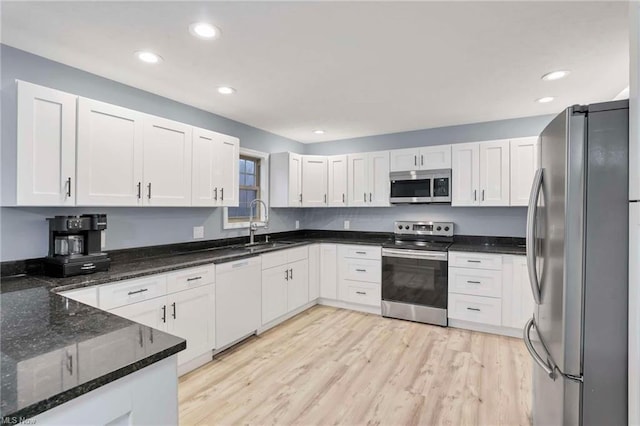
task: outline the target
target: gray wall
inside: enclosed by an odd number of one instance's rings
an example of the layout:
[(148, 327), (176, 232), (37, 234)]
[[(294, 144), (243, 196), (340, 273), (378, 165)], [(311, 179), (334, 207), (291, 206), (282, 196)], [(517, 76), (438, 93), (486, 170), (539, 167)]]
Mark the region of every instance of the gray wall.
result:
[[(526, 222), (526, 208), (516, 207), (463, 208), (444, 205), (404, 205), (388, 208), (375, 208), (307, 209), (304, 218), (305, 228), (338, 230), (343, 228), (345, 219), (350, 221), (350, 229), (365, 231), (392, 231), (394, 220), (420, 220), (451, 221), (455, 223), (457, 234), (524, 237)], [(539, 116), (437, 128), (311, 144), (306, 145), (305, 154), (328, 155), (457, 143), (538, 135), (555, 115)]]
[[(0, 44), (1, 100), (1, 163), (2, 191), (15, 192), (16, 144), (16, 99), (15, 78), (148, 113), (239, 137), (241, 146), (265, 152), (277, 152), (286, 151), (303, 152), (304, 146), (298, 142), (282, 137), (141, 90), (4, 45)], [(44, 218), (56, 215), (95, 212), (108, 213), (107, 248), (112, 249), (188, 241), (192, 240), (192, 227), (205, 225), (205, 239), (212, 239), (245, 234), (246, 230), (222, 230), (222, 208), (32, 208), (4, 207), (0, 210), (0, 257), (1, 261), (39, 257), (47, 254), (47, 224)], [(271, 231), (294, 230), (295, 220), (301, 219), (303, 211), (277, 209), (271, 212)]]

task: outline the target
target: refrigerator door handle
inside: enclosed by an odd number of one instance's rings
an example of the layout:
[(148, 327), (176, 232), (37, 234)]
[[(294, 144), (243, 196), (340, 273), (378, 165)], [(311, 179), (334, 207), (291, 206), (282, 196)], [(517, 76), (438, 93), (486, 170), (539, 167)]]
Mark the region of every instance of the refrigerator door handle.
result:
[(530, 332), (531, 328), (535, 325), (533, 316), (531, 319), (529, 319), (524, 328), (523, 339), (526, 347), (528, 351), (533, 359), (547, 374), (551, 378), (555, 380), (554, 367), (544, 360), (536, 351), (531, 341), (530, 336)]
[(537, 204), (542, 185), (543, 173), (543, 169), (539, 168), (536, 172), (531, 190), (527, 214), (526, 235), (526, 256), (529, 279), (534, 299), (537, 305), (541, 305), (541, 294), (535, 260), (536, 254), (536, 224)]

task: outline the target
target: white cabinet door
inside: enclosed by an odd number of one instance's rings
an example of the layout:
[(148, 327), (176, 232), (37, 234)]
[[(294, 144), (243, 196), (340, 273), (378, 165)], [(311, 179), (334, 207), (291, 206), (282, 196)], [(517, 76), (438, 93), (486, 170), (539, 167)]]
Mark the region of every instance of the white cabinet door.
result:
[(314, 244), (309, 247), (308, 257), (309, 273), (309, 301), (317, 299), (319, 297), (320, 289), (320, 244)]
[(191, 202), (193, 206), (218, 206), (217, 196), (214, 191), (215, 178), (219, 172), (216, 168), (218, 152), (217, 147), (216, 133), (203, 129), (193, 128), (192, 165), (192, 197)]
[(350, 207), (366, 206), (368, 204), (369, 182), (369, 156), (365, 153), (353, 154), (348, 155), (348, 161), (349, 165), (348, 170), (348, 203)]
[(213, 349), (211, 337), (211, 330), (214, 326), (215, 313), (214, 294), (214, 288), (211, 284), (171, 294), (167, 298), (167, 311), (168, 323), (167, 332), (187, 340), (187, 349), (178, 353), (178, 365), (183, 364)]
[(347, 205), (347, 180), (348, 162), (347, 155), (328, 156), (328, 206), (333, 207), (342, 207)]
[(539, 150), (538, 137), (530, 137), (526, 138), (512, 139), (510, 142), (510, 206), (527, 206), (528, 202), (534, 175), (539, 166)]
[(441, 145), (437, 146), (433, 146), (420, 148), (419, 153), (420, 160), (419, 162), (421, 170), (447, 169), (451, 168), (451, 145)]
[(394, 150), (390, 151), (390, 172), (406, 171), (417, 170), (420, 168), (419, 163), (419, 148), (411, 148), (407, 149)]
[(287, 298), (288, 302), (287, 306), (289, 312), (301, 307), (309, 301), (309, 272), (308, 259), (298, 261), (289, 264), (288, 296)]
[(529, 280), (528, 271), (526, 261), (526, 256), (504, 256), (505, 260), (502, 308), (503, 312), (502, 325), (508, 327), (519, 329), (523, 329), (527, 321), (533, 314), (535, 306)]
[(214, 186), (218, 188), (219, 194), (216, 194), (221, 206), (237, 207), (239, 203), (239, 139), (237, 138), (217, 133), (219, 141), (217, 148), (217, 173)]
[(323, 156), (302, 156), (302, 205), (305, 207), (325, 207), (327, 204), (327, 158)]
[(80, 97), (78, 103), (77, 192), (77, 205), (128, 206), (142, 205), (143, 187), (143, 122), (145, 115), (136, 111)]
[(167, 303), (166, 297), (163, 296), (136, 303), (123, 306), (109, 310), (110, 313), (120, 316), (139, 323), (163, 331), (167, 329), (166, 325), (168, 320)]
[(369, 199), (369, 205), (372, 206), (381, 207), (390, 206), (389, 198), (390, 194), (389, 163), (389, 151), (383, 151), (381, 152), (373, 152), (368, 154), (368, 169)]
[(337, 300), (337, 246), (334, 244), (320, 244), (320, 297), (323, 298)]
[(148, 116), (144, 122), (144, 188), (145, 204), (153, 206), (187, 206), (191, 204), (191, 172), (192, 150), (192, 127), (184, 124), (156, 117)]
[(262, 325), (265, 325), (287, 313), (288, 279), (289, 275), (288, 266), (287, 264), (270, 268), (262, 271)]
[(302, 156), (297, 154), (290, 153), (289, 156), (289, 206), (294, 207), (298, 207), (302, 206)]
[(454, 144), (452, 147), (452, 206), (474, 206), (479, 205), (479, 182), (480, 176), (479, 167), (480, 163), (479, 156), (479, 143), (466, 143), (464, 144)]
[(480, 143), (480, 205), (485, 206), (508, 206), (510, 194), (509, 151), (509, 140), (500, 140), (502, 141), (486, 142)]
[(55, 90), (20, 81), (18, 81), (17, 94), (17, 182), (16, 205), (58, 206), (74, 205), (76, 201), (76, 161), (76, 96)]

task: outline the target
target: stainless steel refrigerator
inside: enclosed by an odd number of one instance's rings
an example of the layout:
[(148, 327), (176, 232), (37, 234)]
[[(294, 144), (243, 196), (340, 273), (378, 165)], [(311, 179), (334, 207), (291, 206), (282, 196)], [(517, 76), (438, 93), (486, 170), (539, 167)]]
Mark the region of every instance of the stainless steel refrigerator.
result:
[(527, 259), (532, 291), (536, 302), (533, 316), (524, 328), (524, 341), (534, 361), (533, 382), (533, 425), (627, 425), (627, 388), (628, 270), (629, 212), (628, 188), (629, 176), (628, 101), (617, 101), (585, 106), (574, 106), (559, 114), (540, 134), (541, 166), (534, 178), (527, 216)]

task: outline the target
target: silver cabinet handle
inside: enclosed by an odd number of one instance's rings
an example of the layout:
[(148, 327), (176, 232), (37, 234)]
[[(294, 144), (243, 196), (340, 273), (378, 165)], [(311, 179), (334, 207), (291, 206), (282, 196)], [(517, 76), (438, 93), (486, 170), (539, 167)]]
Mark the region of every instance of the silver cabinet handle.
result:
[(128, 292), (128, 295), (132, 295), (142, 293), (148, 291), (147, 287), (142, 289), (136, 290), (137, 291), (132, 291)]
[(140, 325), (139, 328), (139, 343), (140, 347), (143, 347), (143, 334), (142, 325)]
[(468, 259), (467, 262), (470, 263), (481, 263), (481, 261), (479, 260), (474, 260)]
[(473, 281), (467, 280), (467, 283), (474, 284), (481, 284), (481, 282), (479, 281)]
[(221, 195), (220, 196), (221, 201), (225, 200), (224, 199), (224, 188), (221, 188), (220, 191)]
[(366, 292), (358, 291), (356, 291), (356, 294), (365, 295), (366, 295)]
[(194, 281), (202, 279), (202, 276), (198, 276), (196, 277), (192, 277), (187, 279), (188, 282), (193, 281)]
[(140, 199), (141, 199), (141, 182), (138, 182), (137, 187), (137, 198)]
[(67, 197), (71, 197), (71, 177), (68, 177), (67, 182), (66, 180), (67, 188), (67, 194), (66, 192)]
[(421, 165), (424, 165), (424, 155), (421, 155)]
[(356, 272), (366, 272), (366, 269), (356, 269)]
[(148, 199), (151, 199), (151, 185), (152, 185), (149, 181), (148, 186)]
[(366, 193), (367, 192), (363, 193), (363, 198), (365, 203), (366, 203), (367, 197), (366, 198)]
[(362, 255), (366, 255), (366, 252), (364, 251), (357, 251), (354, 253)]
[(372, 202), (372, 194), (370, 191), (369, 196), (369, 202)]
[(414, 155), (414, 166), (417, 166), (417, 155)]
[(324, 202), (326, 205), (327, 201), (327, 194), (324, 194)]
[(467, 307), (466, 309), (472, 311), (476, 311), (478, 312), (482, 311), (478, 308)]
[(481, 201), (484, 201), (485, 199), (485, 192), (484, 188), (481, 192)]
[(524, 328), (523, 337), (524, 342), (527, 349), (533, 359), (547, 374), (550, 378), (555, 379), (554, 368), (551, 364), (544, 360), (536, 351), (531, 341), (530, 336), (530, 332), (531, 328), (535, 325), (533, 316), (531, 319), (529, 319)]
[(162, 315), (161, 320), (162, 318), (163, 323), (166, 323), (166, 305), (163, 305), (161, 309), (162, 311)]
[(302, 193), (300, 193), (299, 198), (300, 203), (302, 203)]
[(342, 197), (342, 201), (344, 204), (345, 200), (345, 195), (343, 192)]
[(67, 351), (66, 356), (66, 367), (70, 374), (71, 375), (73, 375), (73, 354), (69, 354)]
[(173, 312), (172, 316), (175, 320), (177, 318), (176, 311), (176, 302), (173, 302), (172, 304)]
[(218, 197), (218, 189), (216, 186), (214, 189), (214, 200), (217, 201)]
[(474, 197), (474, 201), (477, 201), (477, 190), (475, 190), (473, 191)]
[(534, 179), (530, 196), (527, 214), (526, 235), (526, 256), (529, 279), (535, 303), (541, 305), (541, 292), (540, 285), (535, 262), (536, 252), (536, 225), (537, 203), (542, 186), (543, 176), (543, 168), (537, 170)]
[(285, 270), (285, 280), (288, 281), (289, 279), (289, 270)]
[(293, 279), (293, 271), (292, 267), (289, 271), (290, 275), (290, 279)]

